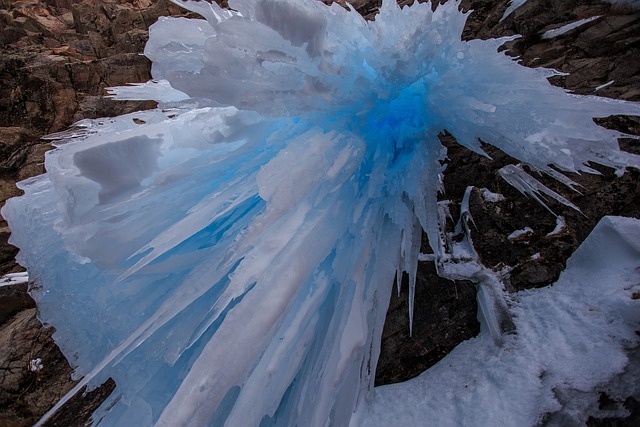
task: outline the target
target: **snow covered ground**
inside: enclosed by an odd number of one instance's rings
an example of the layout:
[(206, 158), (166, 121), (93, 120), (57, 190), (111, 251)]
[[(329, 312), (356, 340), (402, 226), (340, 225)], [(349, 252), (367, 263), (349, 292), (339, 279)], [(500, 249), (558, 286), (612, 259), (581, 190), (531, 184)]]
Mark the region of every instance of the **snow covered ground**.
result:
[(495, 344), (484, 325), (480, 336), (463, 343), (436, 365), (417, 378), (403, 383), (376, 388), (373, 403), (356, 415), (351, 426), (386, 426), (433, 425), (441, 426), (532, 426), (546, 419), (560, 425), (582, 425), (590, 415), (599, 416), (598, 405), (599, 392), (606, 392), (610, 397), (622, 400), (640, 392), (640, 381), (637, 364), (630, 363), (629, 352), (637, 351), (638, 337), (635, 332), (640, 328), (640, 220), (620, 217), (605, 217), (568, 261), (567, 268), (554, 286), (520, 292), (514, 295), (511, 308), (516, 326), (516, 332), (505, 337), (501, 346)]

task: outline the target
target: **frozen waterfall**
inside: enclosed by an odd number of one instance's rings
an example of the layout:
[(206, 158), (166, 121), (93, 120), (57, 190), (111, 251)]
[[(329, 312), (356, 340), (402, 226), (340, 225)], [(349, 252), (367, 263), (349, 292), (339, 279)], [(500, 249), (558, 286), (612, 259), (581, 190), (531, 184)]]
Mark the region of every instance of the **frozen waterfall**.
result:
[(164, 18), (152, 26), (145, 53), (153, 62), (153, 82), (111, 89), (115, 99), (153, 99), (161, 103), (156, 109), (113, 118), (80, 121), (72, 130), (55, 135), (57, 148), (46, 155), (47, 174), (21, 182), (25, 195), (8, 202), (3, 211), (13, 231), (11, 242), (20, 248), (19, 262), (29, 269), (42, 319), (57, 328), (55, 339), (74, 366), (80, 385), (98, 385), (111, 375), (118, 385), (115, 393), (93, 417), (100, 425), (297, 426), (348, 425), (352, 413), (370, 398), (381, 335), (394, 277), (406, 270), (413, 287), (422, 229), (434, 243), (438, 241), (437, 191), (445, 153), (437, 134), (448, 129), (464, 146), (481, 153), (479, 138), (541, 171), (592, 171), (586, 164), (593, 161), (619, 169), (640, 166), (640, 158), (618, 150), (618, 133), (596, 126), (591, 117), (640, 113), (640, 105), (607, 99), (571, 95), (547, 82), (552, 70), (524, 68), (496, 50), (506, 40), (460, 41), (466, 17), (452, 0), (432, 11), (429, 3), (400, 9), (393, 1), (385, 1), (375, 22), (367, 22), (356, 12), (310, 0), (230, 0), (230, 11), (204, 1), (174, 1), (206, 19)]

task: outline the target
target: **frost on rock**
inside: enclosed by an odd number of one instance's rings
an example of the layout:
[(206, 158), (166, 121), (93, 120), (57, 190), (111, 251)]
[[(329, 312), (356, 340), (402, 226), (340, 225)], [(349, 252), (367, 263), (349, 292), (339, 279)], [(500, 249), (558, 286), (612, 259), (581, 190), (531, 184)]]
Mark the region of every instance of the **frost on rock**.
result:
[[(619, 151), (617, 133), (596, 126), (591, 117), (640, 113), (638, 104), (568, 94), (546, 82), (552, 71), (524, 68), (496, 50), (506, 40), (460, 41), (466, 17), (453, 0), (433, 11), (428, 3), (400, 9), (393, 1), (384, 1), (375, 22), (367, 22), (354, 11), (309, 0), (229, 0), (231, 12), (204, 1), (174, 1), (207, 19), (163, 18), (152, 26), (145, 53), (153, 62), (151, 83), (111, 89), (117, 99), (154, 99), (161, 103), (157, 109), (108, 119), (81, 121), (75, 129), (53, 136), (62, 139), (46, 158), (47, 174), (21, 182), (25, 196), (9, 201), (2, 212), (13, 230), (12, 242), (20, 248), (19, 261), (29, 269), (42, 319), (56, 327), (55, 339), (83, 378), (71, 394), (87, 384), (94, 386), (111, 376), (119, 386), (111, 399), (93, 417), (102, 425), (301, 425), (347, 425), (353, 411), (369, 400), (380, 346), (380, 337), (394, 277), (406, 270), (413, 291), (422, 228), (433, 242), (439, 242), (437, 193), (444, 152), (437, 133), (448, 129), (464, 146), (481, 153), (479, 137), (531, 166), (560, 178), (558, 171), (589, 171), (590, 160), (620, 169), (640, 166), (638, 157)], [(540, 190), (525, 178), (519, 177), (525, 191)]]

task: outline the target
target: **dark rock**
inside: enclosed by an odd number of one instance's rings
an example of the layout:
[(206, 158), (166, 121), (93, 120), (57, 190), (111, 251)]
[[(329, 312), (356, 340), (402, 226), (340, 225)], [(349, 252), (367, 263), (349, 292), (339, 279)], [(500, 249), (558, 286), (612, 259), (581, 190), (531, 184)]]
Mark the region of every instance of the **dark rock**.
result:
[(21, 167), (26, 163), (33, 145), (38, 139), (34, 132), (27, 129), (16, 127), (0, 127), (0, 177), (12, 177), (17, 176)]
[[(71, 378), (72, 369), (51, 338), (52, 329), (43, 329), (36, 317), (36, 310), (32, 308), (20, 312), (8, 322), (0, 327), (0, 346), (3, 350), (0, 354), (0, 426), (12, 421), (14, 426), (28, 426), (36, 422), (40, 416), (61, 398), (74, 384)], [(38, 371), (30, 370), (30, 362), (38, 358), (42, 361), (43, 368)]]
[(96, 389), (87, 392), (85, 386), (53, 415), (48, 421), (43, 424), (44, 427), (85, 427), (92, 418), (94, 412), (112, 393), (115, 389), (116, 385), (114, 381), (110, 377), (106, 382)]
[(413, 336), (409, 335), (408, 285), (405, 280), (400, 295), (393, 291), (382, 337), (381, 352), (377, 367), (375, 385), (381, 385), (405, 381), (418, 375), (439, 361), (463, 340), (476, 336), (480, 328), (477, 318), (476, 289), (472, 282), (452, 281), (439, 277), (436, 272), (433, 262), (420, 262), (418, 267), (413, 324)]
[[(33, 425), (41, 416), (67, 393), (77, 383), (71, 379), (72, 369), (52, 339), (53, 328), (44, 329), (36, 317), (36, 308), (32, 308), (36, 303), (26, 301), (23, 309), (8, 321), (0, 326), (0, 368), (0, 425), (5, 426), (25, 427)], [(81, 427), (85, 425), (94, 411), (111, 393), (116, 385), (110, 378), (106, 383), (85, 395), (81, 391), (73, 398), (50, 420), (44, 425), (49, 426)], [(8, 300), (0, 294), (0, 303), (4, 304)], [(14, 289), (18, 292), (23, 288), (19, 285)], [(23, 294), (25, 300), (30, 298)]]
[(29, 295), (27, 291), (27, 283), (18, 284), (9, 286), (0, 286), (0, 326), (4, 325), (4, 324), (18, 313), (25, 310), (35, 308), (35, 303)]
[(15, 257), (18, 253), (18, 249), (8, 243), (8, 241), (10, 234), (10, 230), (6, 225), (6, 221), (1, 221), (0, 224), (4, 224), (0, 229), (0, 270), (4, 276), (4, 274), (16, 271), (17, 264), (15, 262)]
[[(636, 399), (632, 397), (627, 398), (622, 406), (630, 413), (628, 417), (618, 417), (600, 418), (590, 417), (587, 422), (587, 427), (637, 427), (640, 423), (640, 402)], [(600, 409), (617, 409), (617, 405), (616, 402), (610, 399), (604, 394), (605, 397), (600, 399)]]

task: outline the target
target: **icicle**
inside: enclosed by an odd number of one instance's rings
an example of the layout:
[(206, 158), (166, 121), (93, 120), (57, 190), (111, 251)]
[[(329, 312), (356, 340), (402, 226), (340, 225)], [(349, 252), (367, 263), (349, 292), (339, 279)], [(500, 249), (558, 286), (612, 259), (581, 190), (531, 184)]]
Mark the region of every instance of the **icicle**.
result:
[(504, 180), (523, 194), (531, 196), (546, 209), (556, 217), (556, 215), (546, 204), (542, 194), (546, 195), (560, 203), (582, 213), (578, 207), (564, 197), (549, 188), (525, 172), (521, 164), (516, 165), (508, 165), (500, 169), (498, 173)]

